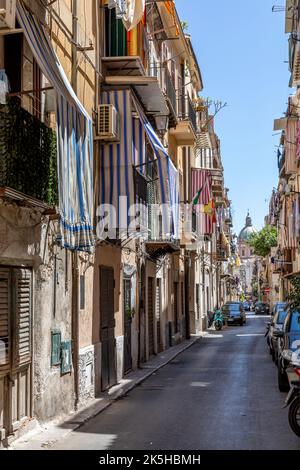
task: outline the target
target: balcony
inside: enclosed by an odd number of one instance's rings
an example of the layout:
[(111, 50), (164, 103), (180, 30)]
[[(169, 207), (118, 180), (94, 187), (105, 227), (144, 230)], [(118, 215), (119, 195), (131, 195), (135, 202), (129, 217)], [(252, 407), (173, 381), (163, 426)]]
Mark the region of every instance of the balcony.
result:
[(53, 130), (44, 125), (41, 121), (23, 109), (16, 100), (12, 100), (6, 105), (0, 105), (0, 186), (2, 195), (7, 194), (13, 195), (16, 190), (15, 196), (19, 199), (22, 199), (22, 195), (41, 201), (49, 205), (53, 206), (57, 204), (58, 196), (56, 142), (56, 136)]
[(197, 118), (195, 109), (189, 95), (185, 95), (178, 98), (178, 123), (175, 127), (170, 130), (170, 132), (175, 138), (179, 144), (186, 145), (195, 145), (197, 138)]
[(279, 174), (280, 176), (284, 176), (285, 172), (285, 160), (286, 162), (285, 155), (285, 151), (283, 151), (283, 152), (278, 159), (278, 166)]
[(145, 241), (145, 248), (149, 255), (153, 258), (158, 258), (166, 254), (175, 252), (180, 251), (180, 241), (173, 238), (173, 236), (168, 233), (164, 233), (163, 226), (163, 221), (161, 212), (158, 205), (152, 204), (149, 201), (148, 208), (148, 234), (149, 232), (148, 240)]
[(222, 176), (218, 176), (212, 175), (212, 190), (214, 195), (217, 196), (221, 196), (223, 195), (224, 183), (223, 178)]
[(176, 125), (178, 119), (177, 110), (177, 96), (175, 88), (169, 71), (166, 66), (163, 70), (163, 81), (164, 85), (163, 87), (166, 99), (170, 114), (170, 127), (172, 127)]

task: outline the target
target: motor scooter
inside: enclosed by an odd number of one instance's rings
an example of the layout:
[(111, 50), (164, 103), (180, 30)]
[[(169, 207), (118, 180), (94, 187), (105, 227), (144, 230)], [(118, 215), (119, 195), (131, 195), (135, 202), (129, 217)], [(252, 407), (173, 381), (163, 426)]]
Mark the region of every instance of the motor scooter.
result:
[(224, 325), (224, 320), (222, 312), (219, 310), (218, 309), (215, 313), (214, 318), (214, 326), (217, 331), (220, 331)]

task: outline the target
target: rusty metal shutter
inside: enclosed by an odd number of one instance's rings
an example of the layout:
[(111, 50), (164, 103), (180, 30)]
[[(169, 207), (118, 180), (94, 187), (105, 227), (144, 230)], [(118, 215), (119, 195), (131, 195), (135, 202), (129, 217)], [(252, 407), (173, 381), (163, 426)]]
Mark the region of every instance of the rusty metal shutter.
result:
[(9, 310), (10, 312), (10, 273), (9, 269), (5, 268), (0, 268), (0, 373), (8, 370), (9, 366), (10, 335)]
[(23, 365), (29, 363), (31, 359), (31, 288), (32, 282), (31, 271), (28, 269), (16, 269), (14, 272), (14, 278), (15, 294), (14, 299), (15, 321), (15, 336), (14, 359), (14, 365)]

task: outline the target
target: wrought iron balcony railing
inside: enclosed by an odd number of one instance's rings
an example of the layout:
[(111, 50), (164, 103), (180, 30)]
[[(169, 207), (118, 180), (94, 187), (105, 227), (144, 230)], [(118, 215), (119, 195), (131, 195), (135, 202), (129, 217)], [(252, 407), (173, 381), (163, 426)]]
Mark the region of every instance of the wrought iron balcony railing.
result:
[(165, 66), (164, 71), (164, 75), (165, 93), (173, 112), (176, 117), (177, 115), (177, 102), (176, 91), (170, 74), (167, 68)]
[(188, 94), (187, 94), (183, 97), (179, 97), (179, 119), (184, 120), (189, 120), (191, 123), (193, 127), (195, 132), (197, 131), (197, 121), (196, 112), (194, 108), (193, 104)]

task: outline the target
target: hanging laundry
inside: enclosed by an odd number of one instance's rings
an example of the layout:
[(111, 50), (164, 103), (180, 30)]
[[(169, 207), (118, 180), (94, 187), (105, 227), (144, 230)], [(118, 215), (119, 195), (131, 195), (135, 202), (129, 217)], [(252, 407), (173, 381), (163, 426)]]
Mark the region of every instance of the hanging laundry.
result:
[(8, 78), (4, 69), (0, 69), (0, 104), (4, 105), (7, 101), (7, 94), (9, 91), (9, 83)]
[(116, 10), (116, 18), (119, 19), (123, 19), (124, 17), (126, 12), (126, 8), (127, 0), (108, 0), (108, 8), (111, 9), (115, 8)]
[(129, 31), (136, 27), (138, 23), (142, 20), (145, 10), (145, 0), (126, 0), (126, 3), (125, 14), (123, 18), (123, 23), (127, 31)]

